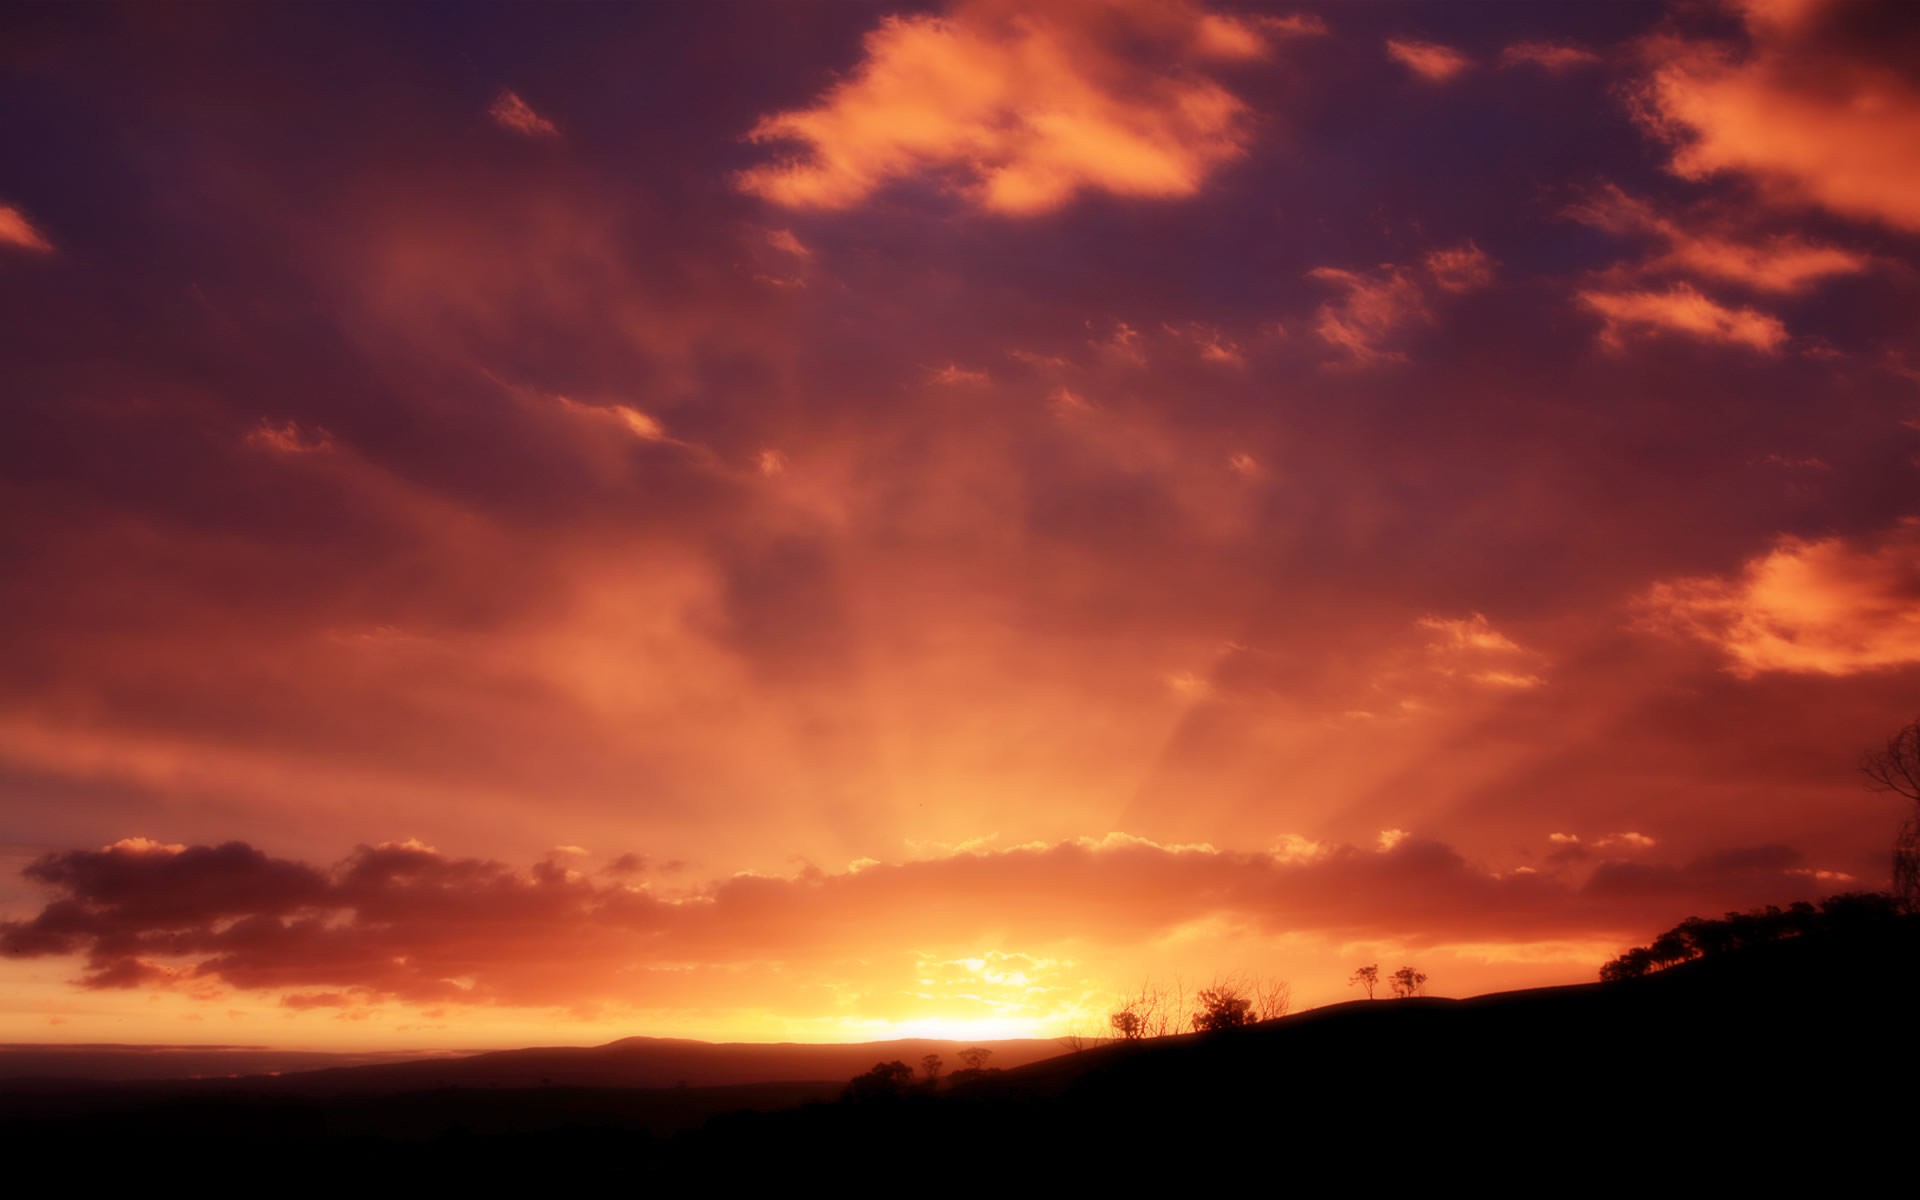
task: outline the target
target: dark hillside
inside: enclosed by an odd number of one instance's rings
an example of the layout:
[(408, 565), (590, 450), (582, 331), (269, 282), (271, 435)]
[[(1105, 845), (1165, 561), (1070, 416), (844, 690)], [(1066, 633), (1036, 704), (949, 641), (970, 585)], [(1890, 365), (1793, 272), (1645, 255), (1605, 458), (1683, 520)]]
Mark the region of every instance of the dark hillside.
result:
[(0, 1117), (0, 1137), (29, 1153), (74, 1154), (108, 1143), (135, 1161), (180, 1154), (299, 1164), (314, 1172), (419, 1172), (440, 1181), (544, 1177), (559, 1162), (637, 1179), (715, 1183), (744, 1179), (904, 1181), (968, 1164), (1021, 1178), (1118, 1187), (1148, 1175), (1318, 1180), (1377, 1172), (1553, 1179), (1582, 1189), (1612, 1177), (1835, 1181), (1907, 1162), (1916, 1125), (1913, 1040), (1920, 955), (1911, 919), (1855, 936), (1787, 939), (1673, 967), (1640, 979), (1478, 997), (1349, 1002), (1229, 1033), (1120, 1044), (958, 1079), (943, 1091), (882, 1087), (830, 1101), (840, 1088), (787, 1084), (709, 1089), (459, 1088), (377, 1096), (214, 1093), (163, 1099), (128, 1091), (48, 1098)]

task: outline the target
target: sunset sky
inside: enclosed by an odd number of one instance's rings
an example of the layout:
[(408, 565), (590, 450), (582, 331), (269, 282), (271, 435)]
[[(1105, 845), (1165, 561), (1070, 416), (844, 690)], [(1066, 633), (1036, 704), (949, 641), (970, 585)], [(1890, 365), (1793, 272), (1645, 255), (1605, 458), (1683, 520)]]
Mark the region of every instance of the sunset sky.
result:
[(1140, 982), (1249, 971), (1292, 980), (1296, 1007), (1350, 999), (1354, 967), (1418, 965), (1442, 995), (1591, 979), (1604, 959), (1689, 915), (1884, 886), (1898, 805), (1863, 788), (1857, 756), (1920, 710), (1920, 13), (1900, 0), (1287, 4), (1146, 0), (760, 3), (15, 5), (0, 49), (0, 1040), (398, 1048), (601, 1042), (630, 1033), (777, 1041), (1089, 1033)]

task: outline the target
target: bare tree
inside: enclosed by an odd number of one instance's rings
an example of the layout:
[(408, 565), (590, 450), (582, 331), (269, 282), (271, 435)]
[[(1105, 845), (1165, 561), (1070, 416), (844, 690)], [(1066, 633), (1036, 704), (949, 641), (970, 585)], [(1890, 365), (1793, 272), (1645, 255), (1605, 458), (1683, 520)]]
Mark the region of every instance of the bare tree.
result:
[(1391, 986), (1395, 997), (1403, 999), (1422, 995), (1428, 975), (1410, 966), (1403, 966), (1390, 977)]
[(1892, 894), (1903, 911), (1920, 913), (1920, 717), (1889, 736), (1884, 747), (1864, 753), (1860, 765), (1872, 791), (1892, 793), (1910, 802), (1912, 807), (1896, 835), (1892, 867)]
[(1289, 981), (1258, 976), (1252, 981), (1253, 1007), (1256, 1019), (1262, 1021), (1278, 1019), (1287, 1015), (1291, 1007), (1291, 986)]
[(1109, 1021), (1116, 1035), (1123, 1040), (1136, 1040), (1166, 1036), (1184, 1031), (1190, 1024), (1184, 982), (1177, 977), (1170, 986), (1149, 980), (1142, 983), (1136, 992), (1123, 998), (1119, 1007), (1110, 1014)]
[(1055, 1040), (1065, 1049), (1073, 1053), (1077, 1053), (1096, 1048), (1112, 1040), (1109, 1036), (1100, 1031), (1097, 1024), (1092, 1032), (1088, 1032), (1087, 1019), (1084, 1014), (1077, 1018), (1065, 1034)]
[(1375, 998), (1375, 992), (1379, 979), (1379, 970), (1377, 964), (1373, 964), (1358, 968), (1349, 979), (1349, 986), (1359, 985), (1364, 988), (1367, 997), (1370, 1001)]
[(1168, 1036), (1184, 1032), (1190, 1025), (1190, 1005), (1187, 987), (1183, 976), (1176, 975), (1171, 985), (1156, 989), (1156, 1003), (1149, 1022), (1150, 1036)]

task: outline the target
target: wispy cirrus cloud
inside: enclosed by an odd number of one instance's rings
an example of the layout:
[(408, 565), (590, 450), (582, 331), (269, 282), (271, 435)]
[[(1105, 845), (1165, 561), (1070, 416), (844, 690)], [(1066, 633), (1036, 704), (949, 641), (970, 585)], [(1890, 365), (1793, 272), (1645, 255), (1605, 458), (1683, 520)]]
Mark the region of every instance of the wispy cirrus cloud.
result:
[(1387, 55), (1403, 65), (1419, 79), (1432, 83), (1448, 82), (1470, 70), (1474, 64), (1472, 59), (1460, 51), (1442, 44), (1417, 40), (1394, 38), (1385, 43)]
[(1635, 268), (1649, 274), (1685, 273), (1775, 294), (1798, 294), (1834, 277), (1863, 273), (1872, 265), (1869, 257), (1789, 231), (1762, 235), (1743, 234), (1724, 219), (1684, 221), (1658, 211), (1651, 202), (1630, 195), (1616, 185), (1606, 184), (1566, 210), (1571, 218), (1616, 235), (1646, 238), (1664, 246), (1664, 250)]
[(1705, 342), (1738, 346), (1764, 353), (1777, 352), (1790, 338), (1781, 320), (1752, 308), (1723, 305), (1684, 282), (1664, 289), (1583, 289), (1576, 294), (1576, 302), (1602, 318), (1601, 342), (1618, 349), (1632, 338), (1642, 336), (1676, 336)]
[(27, 217), (20, 209), (11, 205), (0, 204), (0, 244), (33, 253), (44, 254), (54, 252), (53, 244)]
[(488, 108), (489, 115), (501, 128), (526, 137), (545, 138), (558, 136), (558, 129), (552, 122), (539, 114), (518, 94), (509, 90), (503, 90)]

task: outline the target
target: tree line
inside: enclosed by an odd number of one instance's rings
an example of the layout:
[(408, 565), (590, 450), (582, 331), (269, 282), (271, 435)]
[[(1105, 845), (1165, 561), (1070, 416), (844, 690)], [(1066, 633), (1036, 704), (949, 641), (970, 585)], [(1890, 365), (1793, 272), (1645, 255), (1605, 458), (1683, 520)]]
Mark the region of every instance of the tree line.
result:
[(1609, 982), (1641, 978), (1692, 961), (1717, 958), (1742, 949), (1804, 937), (1843, 938), (1870, 934), (1900, 920), (1903, 906), (1895, 896), (1884, 893), (1847, 893), (1829, 897), (1818, 904), (1796, 902), (1784, 909), (1773, 905), (1744, 912), (1730, 912), (1720, 919), (1689, 917), (1645, 945), (1630, 949), (1601, 967), (1600, 979)]

